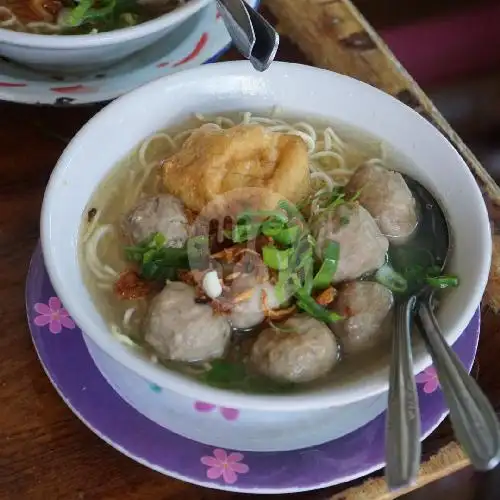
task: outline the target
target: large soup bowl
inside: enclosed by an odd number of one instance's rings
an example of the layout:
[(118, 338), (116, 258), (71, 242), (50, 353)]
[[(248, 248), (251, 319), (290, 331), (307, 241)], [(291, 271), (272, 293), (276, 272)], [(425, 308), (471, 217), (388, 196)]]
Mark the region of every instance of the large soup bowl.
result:
[(106, 67), (152, 44), (169, 33), (175, 28), (209, 4), (211, 0), (191, 0), (173, 11), (138, 25), (103, 33), (79, 35), (52, 35), (25, 33), (0, 28), (0, 55), (10, 58), (15, 61), (38, 70), (63, 74), (79, 74)]
[[(376, 135), (408, 159), (400, 165), (400, 170), (424, 184), (440, 202), (446, 213), (452, 234), (453, 246), (449, 262), (449, 271), (460, 275), (460, 287), (446, 292), (437, 314), (446, 341), (452, 344), (464, 330), (478, 306), (487, 282), (491, 255), (491, 241), (489, 221), (481, 193), (471, 173), (459, 154), (439, 131), (425, 119), (396, 99), (360, 81), (328, 71), (295, 64), (275, 63), (264, 73), (256, 73), (247, 61), (207, 65), (159, 79), (120, 98), (95, 115), (73, 138), (56, 165), (46, 190), (41, 217), (41, 238), (45, 262), (54, 287), (65, 306), (87, 336), (105, 353), (146, 380), (196, 399), (226, 406), (278, 411), (294, 411), (344, 405), (384, 392), (388, 387), (389, 354), (375, 357), (342, 377), (331, 376), (313, 388), (282, 395), (252, 395), (217, 389), (152, 363), (138, 352), (123, 345), (113, 337), (97, 310), (83, 282), (78, 255), (79, 230), (86, 207), (93, 192), (119, 161), (131, 153), (143, 139), (160, 129), (181, 123), (195, 112), (210, 114), (248, 110), (267, 112), (275, 105), (291, 115), (307, 118), (316, 116), (333, 122), (340, 121)], [(414, 373), (419, 372), (431, 363), (420, 338), (414, 338)]]

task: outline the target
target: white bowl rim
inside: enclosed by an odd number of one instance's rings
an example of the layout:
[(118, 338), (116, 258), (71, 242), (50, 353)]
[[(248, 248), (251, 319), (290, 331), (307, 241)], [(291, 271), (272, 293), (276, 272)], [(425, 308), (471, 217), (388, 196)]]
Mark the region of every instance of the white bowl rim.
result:
[(28, 47), (52, 49), (74, 49), (116, 44), (129, 40), (145, 37), (149, 34), (157, 32), (171, 25), (177, 24), (207, 5), (212, 0), (191, 0), (172, 11), (163, 15), (137, 25), (106, 32), (93, 34), (71, 35), (54, 35), (27, 33), (13, 31), (4, 28), (0, 28), (0, 44), (3, 43)]
[[(57, 262), (50, 257), (50, 211), (57, 196), (54, 187), (67, 166), (67, 162), (89, 129), (96, 123), (112, 116), (122, 107), (133, 105), (137, 95), (153, 92), (176, 82), (192, 78), (196, 81), (203, 81), (203, 76), (243, 76), (252, 71), (247, 61), (230, 61), (201, 66), (166, 76), (144, 85), (110, 103), (90, 119), (71, 140), (54, 168), (46, 189), (41, 212), (41, 241), (46, 267), (53, 286), (64, 305), (85, 334), (89, 336), (103, 351), (147, 380), (190, 396), (194, 399), (242, 409), (247, 408), (278, 411), (296, 411), (300, 409), (315, 409), (346, 404), (388, 391), (388, 380), (369, 380), (363, 387), (360, 383), (339, 401), (337, 391), (320, 390), (301, 393), (263, 395), (259, 394), (245, 394), (211, 387), (137, 357), (110, 335), (102, 332), (85, 332), (86, 318), (80, 314), (78, 304), (71, 294), (71, 288), (57, 271)], [(345, 75), (322, 69), (294, 63), (276, 62), (271, 67), (273, 71), (291, 73), (296, 72), (297, 77), (308, 73), (312, 76), (327, 73), (333, 78), (348, 80), (353, 92), (357, 88), (377, 94), (385, 99), (389, 99), (406, 114), (421, 122), (420, 126), (426, 127), (439, 136), (443, 148), (447, 148), (466, 169), (464, 175), (469, 176), (471, 201), (478, 204), (480, 219), (476, 223), (486, 230), (482, 232), (482, 240), (476, 242), (484, 249), (473, 294), (476, 300), (468, 306), (462, 316), (465, 329), (480, 303), (489, 275), (492, 246), (488, 214), (479, 187), (465, 162), (446, 137), (421, 115), (390, 95), (370, 85)], [(418, 373), (431, 364), (431, 357), (426, 352), (414, 365), (414, 373)], [(448, 340), (453, 343), (463, 331)]]

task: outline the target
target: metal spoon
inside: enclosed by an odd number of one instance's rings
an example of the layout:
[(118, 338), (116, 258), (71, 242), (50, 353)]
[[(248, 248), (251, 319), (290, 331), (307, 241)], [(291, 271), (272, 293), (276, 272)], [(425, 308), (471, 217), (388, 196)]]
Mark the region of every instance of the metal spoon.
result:
[[(493, 468), (500, 463), (500, 423), (493, 407), (476, 382), (468, 373), (457, 356), (444, 339), (433, 311), (434, 289), (429, 286), (423, 289), (417, 304), (417, 325), (433, 361), (450, 413), (451, 422), (458, 440), (476, 469), (485, 471)], [(411, 190), (421, 198), (434, 216), (433, 234), (436, 244), (447, 248), (443, 256), (442, 268), (444, 268), (446, 258), (449, 252), (449, 233), (444, 214), (438, 203), (423, 186), (414, 181)], [(444, 221), (445, 230), (441, 229)]]
[(265, 71), (274, 60), (279, 44), (279, 35), (267, 20), (251, 7), (242, 0), (217, 0), (219, 11), (224, 21), (226, 27), (236, 48), (245, 58), (249, 60), (255, 69), (259, 71)]
[[(389, 490), (396, 490), (410, 485), (415, 482), (418, 473), (421, 457), (421, 427), (418, 398), (415, 379), (413, 371), (413, 361), (411, 345), (412, 318), (417, 297), (413, 290), (409, 290), (404, 295), (396, 296), (395, 305), (389, 380), (388, 407), (386, 421), (385, 447), (386, 463), (386, 479)], [(416, 231), (420, 231), (426, 227), (421, 223)], [(397, 265), (391, 262), (392, 266), (397, 270)]]
[(413, 372), (413, 363), (411, 347), (411, 320), (416, 297), (411, 297), (395, 303), (395, 326), (392, 338), (392, 349), (390, 367), (388, 405), (386, 421), (386, 479), (389, 490), (394, 490), (408, 486), (415, 482), (419, 469), (421, 454), (421, 429), (418, 399), (415, 380)]
[[(387, 479), (389, 487), (396, 488), (408, 485), (415, 479), (420, 459), (420, 431), (414, 380), (413, 376), (410, 338), (411, 324), (415, 303), (418, 314), (417, 323), (432, 357), (450, 411), (450, 415), (457, 437), (476, 468), (486, 471), (500, 462), (500, 425), (492, 407), (476, 383), (465, 370), (456, 356), (446, 343), (440, 331), (432, 309), (434, 289), (420, 281), (408, 282), (407, 298), (396, 305), (396, 328), (402, 328), (395, 331), (391, 371), (387, 437)], [(413, 179), (405, 178), (420, 207), (420, 224), (410, 244), (414, 247), (420, 239), (422, 247), (422, 268), (437, 266), (443, 271), (449, 251), (450, 241), (446, 218), (438, 203), (424, 187)], [(404, 268), (404, 262), (398, 262), (397, 254), (404, 252), (405, 246), (395, 248), (392, 263), (396, 270)], [(425, 263), (426, 255), (432, 259)]]

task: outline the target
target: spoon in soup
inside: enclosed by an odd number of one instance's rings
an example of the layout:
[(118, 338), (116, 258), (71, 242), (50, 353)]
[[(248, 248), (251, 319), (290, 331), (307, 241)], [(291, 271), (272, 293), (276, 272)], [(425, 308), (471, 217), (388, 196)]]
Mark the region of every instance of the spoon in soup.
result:
[(275, 58), (279, 44), (279, 35), (270, 23), (254, 9), (247, 4), (244, 0), (217, 0), (218, 8), (227, 29), (237, 50), (247, 59), (249, 60), (255, 69), (262, 72), (268, 68)]
[[(422, 255), (410, 259), (404, 257), (411, 246), (398, 246), (390, 254), (391, 263), (396, 270), (407, 270), (410, 261), (417, 272), (409, 276), (405, 297), (396, 307), (396, 326), (394, 343), (398, 348), (392, 355), (399, 356), (399, 365), (390, 370), (400, 375), (394, 379), (391, 377), (390, 383), (396, 382), (390, 389), (388, 417), (387, 448), (387, 475), (389, 487), (396, 488), (410, 483), (416, 476), (420, 454), (420, 437), (416, 395), (413, 390), (415, 386), (412, 367), (410, 334), (412, 314), (417, 313), (416, 323), (431, 356), (448, 406), (453, 427), (458, 440), (477, 470), (490, 470), (500, 462), (500, 424), (494, 409), (474, 379), (469, 375), (456, 355), (445, 340), (434, 315), (435, 290), (455, 284), (455, 277), (442, 276), (450, 251), (450, 239), (448, 226), (444, 213), (435, 198), (418, 181), (405, 177), (406, 182), (420, 207), (420, 224), (411, 242), (412, 249), (418, 248)], [(397, 452), (400, 456), (393, 456), (393, 452)]]

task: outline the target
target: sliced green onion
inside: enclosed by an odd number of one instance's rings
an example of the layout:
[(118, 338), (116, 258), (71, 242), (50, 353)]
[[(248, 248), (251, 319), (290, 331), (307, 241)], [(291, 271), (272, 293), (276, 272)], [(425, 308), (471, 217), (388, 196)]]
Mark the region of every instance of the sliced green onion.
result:
[(78, 26), (83, 23), (85, 17), (88, 10), (92, 8), (93, 2), (95, 0), (81, 0), (77, 6), (71, 10), (70, 14), (67, 18), (68, 25), (73, 26)]
[(342, 188), (335, 188), (329, 193), (324, 193), (330, 196), (322, 203), (326, 210), (331, 211), (343, 204), (347, 201), (345, 198), (345, 194)]
[(150, 250), (149, 250), (145, 253), (144, 254), (142, 258), (142, 262), (145, 264), (152, 261), (154, 258), (157, 252), (158, 251), (154, 248)]
[(258, 224), (247, 223), (245, 224), (238, 224), (233, 227), (232, 234), (231, 238), (233, 242), (238, 243), (244, 242), (250, 240), (255, 239), (259, 233), (262, 224), (258, 223)]
[(262, 225), (261, 231), (264, 235), (275, 238), (276, 240), (276, 236), (280, 234), (285, 228), (284, 223), (278, 220), (272, 218), (265, 221)]
[(187, 248), (181, 248), (165, 247), (166, 239), (162, 233), (153, 233), (151, 236), (139, 244), (135, 246), (125, 248), (125, 254), (127, 259), (138, 264), (141, 276), (146, 279), (158, 281), (168, 279), (174, 279), (176, 276), (177, 269), (187, 268), (189, 263)]
[(285, 228), (273, 236), (274, 240), (278, 243), (282, 245), (292, 245), (299, 239), (301, 230), (300, 226), (292, 226)]
[(158, 232), (154, 234), (151, 241), (152, 241), (157, 248), (162, 247), (164, 246), (166, 242), (166, 238), (162, 233)]
[(94, 0), (81, 0), (77, 6), (73, 9), (71, 11), (67, 19), (68, 25), (74, 27), (79, 26), (86, 22), (109, 16), (115, 10), (116, 4), (116, 0), (100, 0), (99, 7), (94, 7)]
[(316, 302), (312, 296), (302, 289), (296, 292), (297, 301), (297, 305), (307, 314), (317, 319), (326, 323), (330, 323), (338, 321), (344, 319), (344, 317), (335, 312), (327, 310)]
[(302, 219), (302, 215), (297, 207), (286, 200), (280, 200), (277, 205), (278, 209), (280, 209), (286, 213), (289, 219), (295, 219), (293, 218)]
[(324, 260), (313, 281), (312, 287), (319, 290), (328, 288), (330, 285), (337, 270), (339, 261), (340, 247), (338, 243), (330, 241), (327, 245), (324, 251)]
[(459, 286), (459, 280), (457, 276), (443, 275), (444, 276), (430, 277), (426, 277), (426, 283), (435, 288), (442, 289)]
[(311, 294), (313, 288), (314, 270), (314, 261), (312, 249), (310, 246), (305, 252), (300, 255), (300, 259), (295, 268), (297, 275), (300, 281), (301, 287), (309, 294)]
[(376, 281), (385, 286), (395, 293), (404, 293), (408, 287), (408, 283), (406, 279), (400, 274), (395, 271), (389, 264), (385, 264), (376, 272), (375, 277)]
[(351, 202), (355, 202), (360, 197), (361, 193), (361, 189), (359, 190), (351, 197), (349, 201)]
[(288, 271), (280, 271), (279, 273), (277, 282), (274, 289), (278, 301), (281, 305), (287, 300), (289, 292), (290, 286), (290, 275)]
[(267, 245), (269, 246), (264, 246), (262, 250), (263, 254), (263, 260), (266, 265), (270, 268), (277, 270), (286, 270), (289, 265), (290, 253), (290, 249), (284, 250), (280, 250), (275, 247)]

